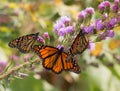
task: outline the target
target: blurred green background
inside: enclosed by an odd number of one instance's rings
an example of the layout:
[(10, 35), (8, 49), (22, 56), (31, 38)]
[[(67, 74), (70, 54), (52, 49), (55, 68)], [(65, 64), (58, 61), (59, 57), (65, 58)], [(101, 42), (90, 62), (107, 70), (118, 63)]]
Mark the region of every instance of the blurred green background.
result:
[[(79, 74), (64, 72), (62, 74), (58, 75), (52, 73), (52, 72), (44, 70), (41, 64), (39, 64), (41, 70), (34, 72), (27, 71), (24, 73), (28, 74), (28, 76), (24, 78), (15, 77), (13, 76), (8, 79), (2, 80), (0, 86), (0, 91), (120, 91), (120, 36), (120, 27), (118, 27), (114, 29), (115, 33), (115, 37), (113, 39), (109, 39), (96, 43), (96, 47), (95, 51), (90, 52), (88, 49), (81, 55), (79, 57), (79, 64), (82, 70), (81, 74)], [(39, 31), (41, 36), (44, 32), (48, 32), (51, 40), (50, 42), (51, 46), (55, 39), (52, 31), (53, 29), (53, 25), (58, 18), (63, 15), (69, 16), (74, 20), (76, 19), (79, 12), (87, 7), (93, 7), (95, 10), (95, 14), (94, 19), (98, 18), (99, 14), (97, 10), (97, 8), (98, 4), (103, 0), (0, 0), (0, 61), (3, 60), (13, 65), (16, 63), (21, 63), (23, 59), (24, 55), (18, 52), (18, 50), (14, 49), (8, 47), (8, 42), (17, 37), (20, 36), (31, 33), (35, 33)], [(15, 55), (18, 59), (17, 58), (15, 62), (11, 62), (10, 57), (11, 55)], [(113, 2), (113, 0), (110, 1)]]

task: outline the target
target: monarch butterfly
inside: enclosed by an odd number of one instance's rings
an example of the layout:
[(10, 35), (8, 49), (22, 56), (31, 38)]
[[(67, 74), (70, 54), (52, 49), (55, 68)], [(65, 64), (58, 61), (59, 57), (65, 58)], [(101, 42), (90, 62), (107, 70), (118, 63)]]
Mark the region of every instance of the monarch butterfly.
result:
[(44, 45), (40, 46), (38, 45), (34, 45), (33, 47), (33, 51), (39, 55), (42, 59), (43, 60), (42, 63), (43, 67), (47, 69), (51, 70), (55, 73), (58, 74), (62, 72), (64, 70), (68, 70), (72, 71), (76, 73), (80, 73), (80, 68), (78, 64), (72, 59), (72, 56), (69, 60), (69, 62), (66, 61), (66, 60), (69, 55), (65, 52), (64, 53), (63, 48), (59, 49), (55, 47)]
[(79, 33), (76, 37), (71, 47), (70, 48), (70, 54), (74, 55), (73, 56), (77, 54), (80, 54), (88, 47), (89, 41), (86, 35), (86, 33), (84, 33), (82, 29), (81, 29)]
[(37, 39), (39, 33), (34, 33), (36, 34), (31, 34), (23, 36), (20, 37), (15, 39), (10, 42), (9, 41), (9, 45), (8, 43), (9, 47), (13, 48), (17, 48), (20, 52), (25, 53), (29, 52), (31, 49), (34, 43)]

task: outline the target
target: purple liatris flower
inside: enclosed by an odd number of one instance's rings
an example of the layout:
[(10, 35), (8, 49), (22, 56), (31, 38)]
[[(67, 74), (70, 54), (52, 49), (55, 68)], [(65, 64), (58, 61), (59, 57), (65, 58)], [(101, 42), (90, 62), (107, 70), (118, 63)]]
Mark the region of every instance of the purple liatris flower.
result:
[(70, 33), (74, 31), (74, 27), (70, 25), (69, 26), (71, 19), (66, 16), (62, 16), (56, 23), (54, 26), (54, 31), (57, 32), (58, 36), (64, 36), (68, 33)]
[(113, 27), (115, 25), (117, 20), (115, 19), (117, 18), (112, 18), (110, 21), (110, 23)]
[(120, 16), (118, 16), (117, 21), (119, 24), (120, 22)]
[(106, 23), (106, 28), (108, 29), (112, 29), (114, 27), (117, 22), (116, 18), (112, 18), (109, 22)]
[(95, 49), (95, 43), (91, 42), (90, 41), (88, 47), (91, 51)]
[(101, 12), (103, 12), (105, 8), (105, 7), (101, 2), (98, 6), (98, 10)]
[(60, 21), (57, 21), (55, 25), (54, 23), (54, 30), (52, 31), (57, 32), (58, 32), (60, 28), (61, 28), (65, 27), (64, 23)]
[(103, 1), (103, 5), (106, 7), (110, 7), (110, 2), (108, 1)]
[(84, 27), (84, 32), (89, 33), (93, 33), (94, 27), (92, 24), (91, 26), (89, 26), (85, 28)]
[(102, 12), (107, 8), (109, 9), (110, 7), (110, 2), (108, 1), (104, 1), (100, 3), (98, 7), (99, 11)]
[(44, 39), (40, 36), (38, 36), (37, 41), (41, 43), (44, 43)]
[(86, 17), (86, 12), (85, 11), (81, 11), (80, 13), (79, 11), (78, 18), (80, 20), (84, 20)]
[(105, 40), (107, 36), (106, 36), (105, 32), (102, 32), (100, 35), (99, 33), (98, 40)]
[(104, 40), (108, 37), (112, 38), (113, 36), (114, 38), (114, 31), (112, 30), (106, 30), (106, 31), (102, 33), (97, 37), (101, 40)]
[(11, 58), (12, 60), (17, 61), (19, 60), (19, 57), (16, 55), (12, 55)]
[(59, 37), (60, 36), (64, 36), (66, 33), (66, 29), (64, 28), (60, 28), (58, 32)]
[(48, 32), (44, 32), (43, 37), (49, 39), (50, 38)]
[(75, 30), (74, 26), (69, 26), (65, 28), (66, 33), (71, 33)]
[(95, 25), (96, 30), (103, 30), (104, 29), (104, 25), (102, 21), (103, 20), (96, 20)]
[(94, 9), (95, 8), (89, 7), (85, 9), (85, 12), (88, 14), (86, 15), (90, 14), (90, 15), (94, 14)]
[(109, 13), (110, 11), (110, 2), (108, 1), (104, 1), (103, 3), (105, 7), (105, 12)]
[(114, 31), (112, 30), (109, 30), (105, 31), (105, 32), (107, 36), (108, 37), (113, 38), (114, 36)]
[(61, 22), (65, 24), (69, 24), (71, 20), (70, 18), (66, 16), (62, 16), (60, 19)]
[(114, 4), (112, 8), (113, 11), (117, 13), (119, 9), (119, 8), (118, 4)]
[(120, 0), (114, 0), (115, 5), (116, 4), (119, 4), (120, 2)]
[(5, 61), (1, 61), (0, 59), (0, 74), (2, 72), (7, 65), (7, 62)]
[(114, 27), (109, 23), (111, 22), (107, 22), (106, 25), (107, 30), (108, 29), (112, 29)]

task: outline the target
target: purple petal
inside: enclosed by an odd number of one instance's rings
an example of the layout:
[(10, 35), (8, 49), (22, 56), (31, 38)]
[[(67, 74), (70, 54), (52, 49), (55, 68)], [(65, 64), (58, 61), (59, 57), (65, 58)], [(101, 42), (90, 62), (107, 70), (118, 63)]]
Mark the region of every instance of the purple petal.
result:
[(60, 21), (57, 21), (55, 25), (54, 23), (54, 30), (53, 28), (54, 32), (58, 32), (59, 29), (65, 27), (64, 23)]
[(85, 12), (88, 14), (94, 14), (94, 8), (90, 7), (89, 7), (85, 9)]
[(102, 21), (103, 20), (96, 20), (95, 24), (96, 30), (103, 30), (104, 29), (104, 25)]
[(113, 27), (115, 25), (117, 20), (115, 19), (117, 18), (112, 18), (110, 21), (110, 23)]
[(103, 3), (105, 6), (106, 7), (110, 7), (110, 2), (108, 1), (104, 1)]
[(49, 39), (49, 36), (48, 32), (44, 32), (43, 37)]
[(7, 65), (7, 62), (5, 61), (1, 61), (0, 59), (0, 74), (2, 72)]
[(117, 18), (118, 23), (120, 23), (120, 16), (118, 16), (118, 20)]
[(100, 34), (99, 34), (98, 38), (102, 39), (100, 40), (105, 40), (107, 36), (106, 37), (105, 32), (104, 32)]
[(89, 26), (85, 28), (84, 29), (85, 32), (88, 33), (93, 33), (94, 27), (95, 26), (90, 25), (92, 26)]
[(107, 30), (108, 29), (112, 29), (114, 27), (109, 23), (111, 22), (107, 22), (106, 25)]
[(114, 36), (114, 31), (112, 30), (107, 30), (106, 33), (107, 37), (113, 38)]
[(110, 7), (110, 2), (108, 1), (104, 1), (100, 3), (98, 7), (99, 10), (103, 12), (105, 8), (106, 7)]
[(98, 9), (101, 11), (104, 11), (105, 7), (102, 3), (98, 5)]
[(66, 32), (67, 33), (71, 33), (75, 30), (74, 27), (75, 26), (69, 26), (65, 28)]
[(95, 43), (91, 42), (90, 41), (88, 47), (91, 51), (95, 49)]
[(120, 2), (120, 0), (114, 0), (115, 5), (116, 4), (119, 4)]
[(19, 57), (16, 55), (12, 55), (11, 58), (12, 60), (17, 61), (19, 60)]
[(70, 23), (71, 19), (70, 18), (66, 16), (62, 16), (60, 19), (61, 22), (65, 24), (68, 23)]
[(60, 28), (62, 29), (59, 29), (58, 34), (59, 36), (63, 36), (67, 33), (66, 32), (65, 28)]
[(86, 12), (85, 11), (81, 11), (80, 13), (79, 11), (78, 18), (79, 19), (85, 19), (86, 15)]
[(40, 36), (38, 36), (37, 41), (41, 43), (44, 43), (44, 39)]
[(112, 8), (114, 12), (118, 12), (119, 8), (118, 4), (115, 4), (115, 6), (114, 4)]

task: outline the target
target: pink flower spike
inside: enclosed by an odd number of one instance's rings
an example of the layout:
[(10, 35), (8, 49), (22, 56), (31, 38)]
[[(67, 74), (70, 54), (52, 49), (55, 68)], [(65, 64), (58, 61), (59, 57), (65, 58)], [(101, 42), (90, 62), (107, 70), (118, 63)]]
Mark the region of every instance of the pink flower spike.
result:
[(105, 6), (106, 7), (110, 7), (110, 2), (108, 1), (104, 1), (103, 3)]
[(102, 3), (98, 5), (98, 9), (101, 11), (104, 11), (105, 7)]
[(115, 5), (116, 4), (119, 4), (120, 2), (120, 0), (114, 0)]
[(88, 49), (89, 47), (90, 51), (94, 50), (95, 48), (95, 43), (91, 42), (89, 42)]
[(85, 12), (88, 14), (94, 14), (95, 10), (94, 12), (94, 8), (90, 7), (89, 7), (85, 9)]
[(66, 32), (67, 33), (71, 33), (75, 30), (74, 26), (69, 26), (65, 28)]
[(60, 31), (58, 30), (65, 27), (64, 23), (59, 20), (57, 21), (56, 22), (53, 27), (54, 27), (53, 31), (56, 32)]
[(61, 22), (65, 24), (68, 23), (66, 24), (70, 23), (71, 19), (70, 18), (66, 16), (62, 16), (60, 19)]
[(1, 61), (0, 59), (0, 74), (2, 72), (7, 65), (7, 62), (5, 61)]
[(50, 38), (48, 32), (44, 32), (43, 37), (49, 39)]
[(79, 11), (78, 18), (78, 19), (82, 19), (82, 20), (86, 18), (86, 12), (85, 11), (81, 11), (80, 13)]
[(17, 61), (19, 60), (19, 57), (16, 55), (12, 55), (11, 58), (12, 60)]
[(115, 35), (113, 30), (108, 30), (104, 33), (106, 33), (107, 37), (113, 38), (114, 36)]
[(44, 39), (40, 36), (38, 36), (37, 41), (41, 43), (44, 43)]
[(59, 28), (58, 35), (61, 36), (65, 36), (66, 34), (66, 29), (65, 28), (61, 28), (60, 30)]

